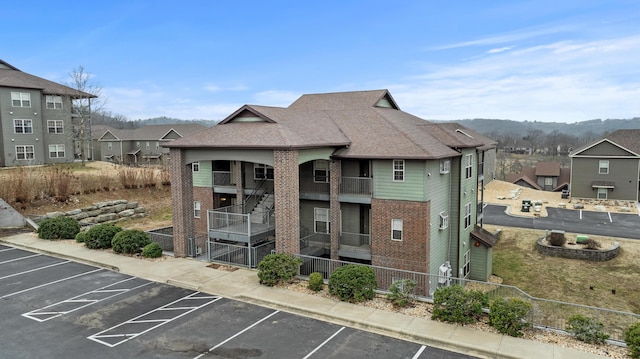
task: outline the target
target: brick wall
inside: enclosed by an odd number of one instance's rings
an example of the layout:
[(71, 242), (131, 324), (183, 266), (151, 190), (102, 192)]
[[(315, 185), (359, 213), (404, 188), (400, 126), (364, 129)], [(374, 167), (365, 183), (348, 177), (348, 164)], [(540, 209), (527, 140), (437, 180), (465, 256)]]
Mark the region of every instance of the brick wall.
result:
[(184, 153), (181, 149), (171, 147), (170, 152), (171, 164), (170, 168), (171, 176), (171, 199), (173, 212), (172, 216), (174, 235), (174, 255), (177, 257), (185, 257), (187, 254), (188, 242), (188, 238), (193, 238), (195, 233), (193, 217), (193, 182), (191, 166), (186, 163)]
[(207, 236), (208, 234), (207, 211), (215, 208), (213, 201), (213, 189), (204, 187), (193, 187), (193, 195), (194, 201), (201, 201), (201, 213), (200, 218), (194, 218), (194, 227), (195, 233), (197, 237)]
[(331, 248), (330, 259), (339, 260), (338, 250), (339, 252), (340, 227), (341, 229), (340, 223), (341, 219), (340, 214), (339, 188), (341, 173), (341, 161), (338, 160), (330, 162), (330, 207), (331, 239)]
[[(429, 234), (430, 202), (403, 201), (391, 200), (372, 199), (372, 265), (429, 273)], [(392, 219), (403, 219), (403, 228), (402, 241), (391, 240), (391, 225)]]
[(276, 252), (297, 254), (300, 253), (300, 246), (299, 242), (300, 236), (299, 192), (299, 176), (298, 153), (296, 150), (274, 150), (274, 184), (276, 237)]

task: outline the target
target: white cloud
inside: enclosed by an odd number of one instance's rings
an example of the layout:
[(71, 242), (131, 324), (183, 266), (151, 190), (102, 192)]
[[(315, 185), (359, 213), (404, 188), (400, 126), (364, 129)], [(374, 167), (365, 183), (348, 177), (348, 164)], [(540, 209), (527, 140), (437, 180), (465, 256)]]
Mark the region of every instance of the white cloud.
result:
[(512, 49), (512, 47), (500, 47), (502, 48), (497, 48), (491, 49), (487, 51), (488, 54), (492, 54), (504, 52)]

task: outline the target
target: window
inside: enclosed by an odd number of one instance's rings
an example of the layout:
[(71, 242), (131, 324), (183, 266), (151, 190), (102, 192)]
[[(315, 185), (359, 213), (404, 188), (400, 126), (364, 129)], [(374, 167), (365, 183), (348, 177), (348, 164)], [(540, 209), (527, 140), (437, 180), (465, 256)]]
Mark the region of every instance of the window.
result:
[(467, 277), (470, 272), (470, 250), (467, 250), (465, 254), (464, 255), (464, 264), (462, 270), (462, 275), (465, 279)]
[(599, 163), (599, 174), (608, 174), (609, 172), (609, 161), (607, 160), (600, 160)]
[(468, 228), (471, 224), (471, 203), (467, 203), (465, 206), (464, 213), (464, 228)]
[(393, 181), (400, 181), (400, 182), (404, 181), (404, 173), (405, 161), (403, 160), (393, 160)]
[(140, 148), (140, 142), (138, 141), (136, 141), (136, 147), (139, 148)]
[(471, 178), (473, 173), (473, 154), (469, 154), (465, 155), (465, 179)]
[(149, 150), (150, 148), (150, 142), (148, 141), (146, 141), (146, 149)]
[(195, 172), (199, 172), (200, 168), (199, 170), (199, 162), (193, 162), (192, 165), (192, 171)]
[(392, 229), (392, 233), (391, 239), (394, 240), (398, 241), (402, 241), (403, 227), (403, 220), (401, 219), (392, 219), (391, 225)]
[(112, 142), (108, 142), (107, 144), (108, 150), (112, 150), (113, 147)]
[(320, 160), (318, 161), (314, 161), (313, 166), (314, 166), (313, 170), (314, 176), (314, 182), (321, 183), (328, 183), (329, 181), (329, 162), (324, 160)]
[(330, 233), (330, 209), (326, 208), (314, 208), (314, 233)]
[(448, 213), (443, 211), (444, 212), (440, 212), (439, 217), (439, 229), (444, 229), (448, 228), (448, 221), (449, 223)]
[(12, 92), (11, 94), (12, 102), (12, 106), (15, 107), (31, 107), (30, 94), (31, 93)]
[(273, 167), (267, 165), (256, 163), (254, 165), (254, 179), (257, 180), (262, 180), (264, 179), (273, 180), (274, 176)]
[(29, 134), (33, 133), (33, 127), (32, 120), (28, 119), (14, 119), (14, 133), (19, 134)]
[(49, 158), (64, 158), (65, 156), (65, 145), (61, 144), (56, 144), (58, 145), (49, 145)]
[(547, 186), (552, 186), (553, 184), (553, 177), (545, 177), (544, 181), (544, 185)]
[(59, 134), (63, 133), (63, 121), (61, 120), (49, 120), (47, 121), (48, 133), (55, 133)]
[(194, 201), (194, 218), (200, 218), (201, 214), (201, 202), (199, 201)]
[(161, 149), (160, 148), (159, 142), (156, 142), (155, 145), (155, 149), (157, 150)]
[(605, 201), (608, 197), (608, 189), (606, 188), (598, 188), (597, 191), (597, 199), (605, 199)]
[(62, 109), (62, 98), (61, 96), (47, 95), (46, 98), (46, 108), (49, 109)]
[(440, 173), (442, 174), (446, 174), (450, 172), (450, 160), (441, 160), (440, 163)]
[(16, 146), (16, 160), (32, 160), (35, 158), (34, 153), (34, 146), (32, 145), (23, 145), (19, 146)]

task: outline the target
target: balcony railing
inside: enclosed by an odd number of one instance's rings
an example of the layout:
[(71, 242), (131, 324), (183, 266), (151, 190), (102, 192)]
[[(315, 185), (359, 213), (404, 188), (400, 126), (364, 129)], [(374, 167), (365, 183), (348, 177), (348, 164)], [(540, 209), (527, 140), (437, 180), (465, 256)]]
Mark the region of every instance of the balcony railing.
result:
[(316, 182), (314, 176), (301, 176), (299, 183), (300, 188), (300, 192), (305, 193), (329, 193), (330, 187), (328, 182)]
[(216, 186), (231, 186), (233, 185), (231, 180), (232, 176), (232, 173), (228, 171), (213, 171), (213, 185)]
[(245, 207), (242, 205), (236, 205), (207, 211), (208, 217), (208, 227), (209, 231), (214, 231), (237, 234), (249, 236), (258, 232), (275, 228), (275, 224), (274, 209), (266, 210), (263, 212), (251, 214), (244, 211)]
[(371, 238), (370, 234), (351, 233), (347, 232), (342, 232), (340, 236), (340, 245), (345, 245), (357, 247), (366, 246), (371, 246)]
[(340, 194), (360, 195), (367, 196), (372, 196), (373, 183), (373, 179), (368, 177), (340, 177)]

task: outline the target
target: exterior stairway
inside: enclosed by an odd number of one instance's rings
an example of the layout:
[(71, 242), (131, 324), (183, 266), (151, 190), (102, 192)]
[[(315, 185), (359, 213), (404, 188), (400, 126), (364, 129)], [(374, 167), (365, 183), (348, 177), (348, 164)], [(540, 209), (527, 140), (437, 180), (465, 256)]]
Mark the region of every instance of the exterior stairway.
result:
[(251, 212), (251, 222), (258, 223), (264, 223), (264, 216), (268, 216), (268, 211), (273, 208), (274, 204), (274, 199), (273, 195), (269, 193), (265, 193), (259, 200), (254, 208)]

